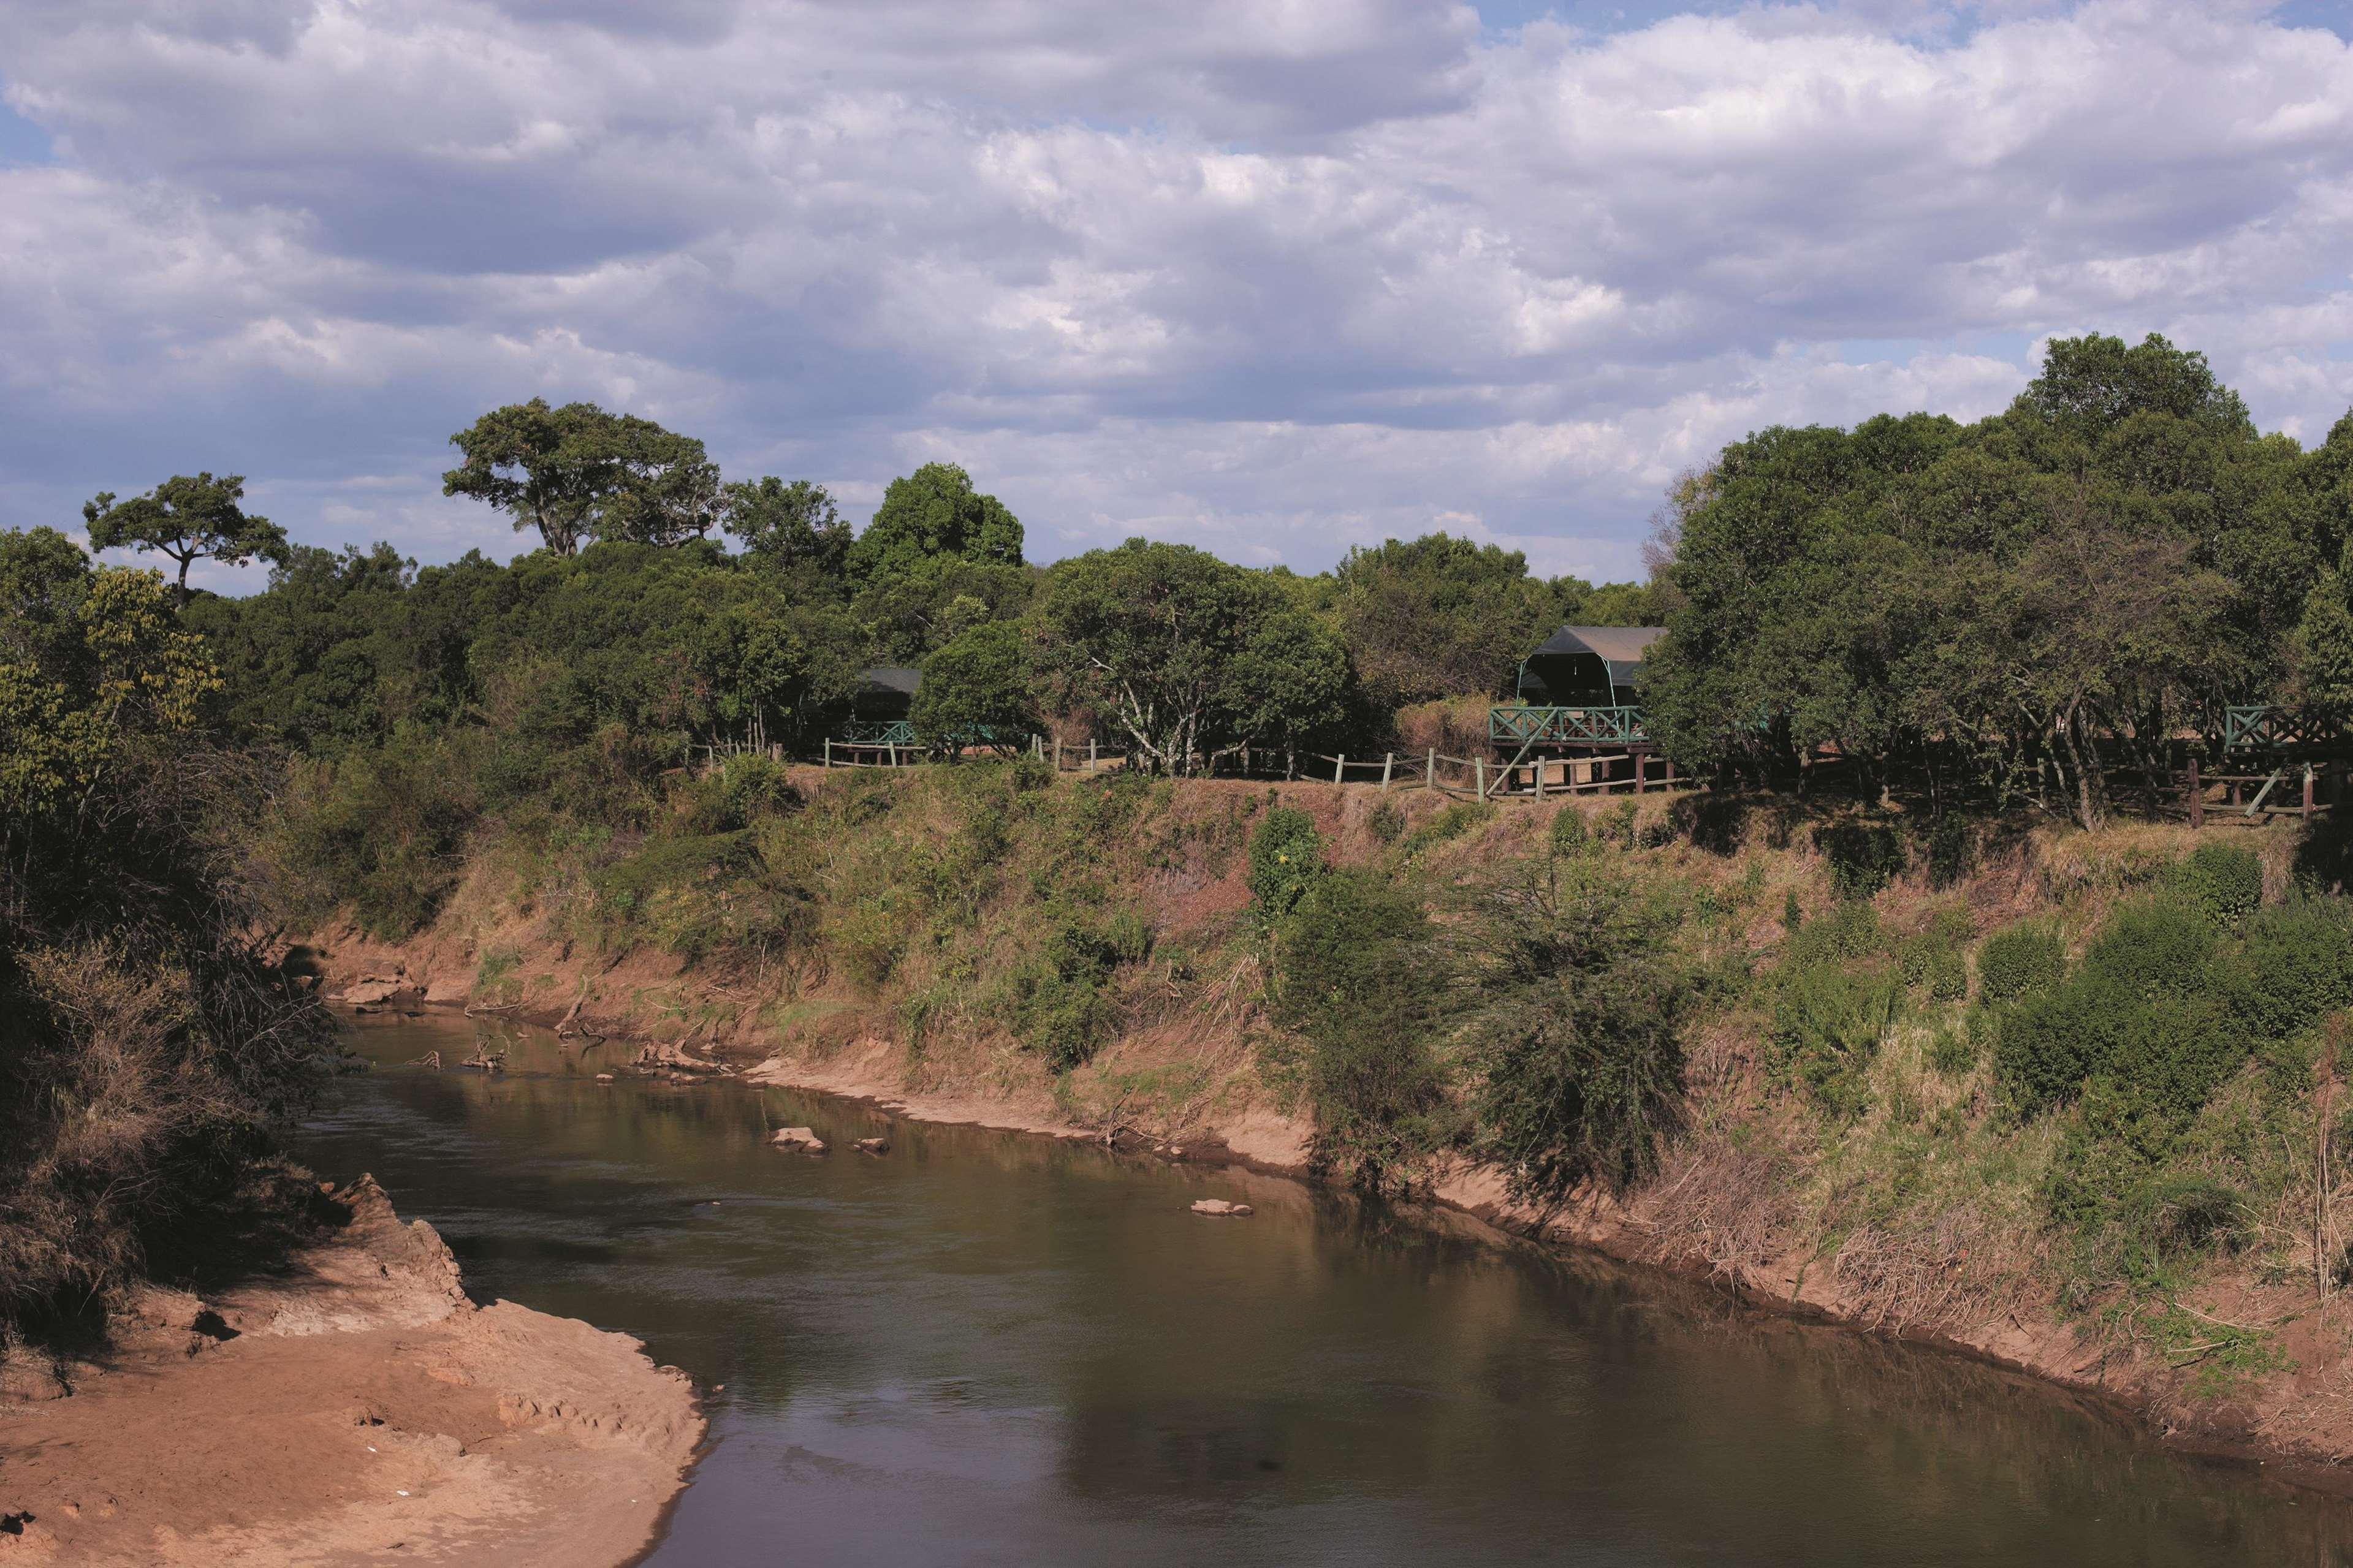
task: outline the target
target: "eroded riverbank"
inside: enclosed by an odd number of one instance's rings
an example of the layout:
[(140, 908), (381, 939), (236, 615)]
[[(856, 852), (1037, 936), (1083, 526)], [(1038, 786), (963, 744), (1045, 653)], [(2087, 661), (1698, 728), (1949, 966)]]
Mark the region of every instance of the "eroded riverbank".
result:
[(71, 1395), (0, 1409), (0, 1561), (136, 1568), (361, 1564), (390, 1561), (529, 1568), (598, 1568), (632, 1560), (651, 1539), (704, 1427), (685, 1374), (649, 1361), (636, 1340), (503, 1300), (479, 1307), (462, 1290), (458, 1265), (429, 1225), (402, 1225), (383, 1191), (364, 1176), (337, 1195), (352, 1219), (332, 1239), (298, 1253), (282, 1275), (199, 1300), (184, 1293), (150, 1291), (107, 1360), (69, 1372)]

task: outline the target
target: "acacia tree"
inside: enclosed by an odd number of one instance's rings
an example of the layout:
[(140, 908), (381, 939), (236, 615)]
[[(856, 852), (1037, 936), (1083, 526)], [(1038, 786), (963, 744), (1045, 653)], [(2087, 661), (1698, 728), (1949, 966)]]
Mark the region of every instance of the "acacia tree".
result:
[(282, 565), (289, 558), (289, 541), (282, 528), (242, 510), (244, 476), (229, 475), (216, 478), (208, 471), (193, 476), (174, 476), (146, 494), (118, 501), (114, 492), (100, 492), (82, 508), (91, 548), (97, 552), (120, 547), (161, 552), (177, 563), (177, 602), (185, 606), (188, 597), (187, 574), (194, 561), (208, 558), (237, 565), (259, 557)]
[(987, 622), (966, 629), (930, 654), (922, 666), (922, 680), (909, 710), (909, 720), (923, 744), (954, 752), (976, 742), (1008, 754), (1017, 751), (1040, 728), (1031, 687), (1028, 653), (1016, 627), (1005, 622)]
[(638, 416), (611, 414), (593, 403), (578, 402), (553, 407), (541, 398), (494, 409), (449, 438), (464, 456), (460, 466), (444, 473), (444, 494), (477, 499), (511, 514), (516, 531), (537, 528), (545, 547), (560, 555), (575, 555), (586, 541), (603, 538), (665, 544), (703, 535), (720, 520), (722, 497), (716, 468), (708, 461), (702, 444)]

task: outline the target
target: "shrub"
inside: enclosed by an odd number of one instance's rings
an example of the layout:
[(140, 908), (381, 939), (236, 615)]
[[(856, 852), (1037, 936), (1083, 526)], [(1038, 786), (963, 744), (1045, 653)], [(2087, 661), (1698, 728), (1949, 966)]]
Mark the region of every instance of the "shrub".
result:
[(2130, 992), (2147, 995), (2193, 989), (2205, 984), (2217, 943), (2214, 930), (2199, 912), (2179, 900), (2158, 897), (2119, 907), (2085, 953), (2084, 969), (2109, 977)]
[(1934, 929), (1905, 939), (1897, 948), (1898, 965), (1907, 984), (1926, 988), (1932, 1000), (1953, 1001), (1966, 997), (1968, 986), (1967, 957), (1958, 944), (1944, 932)]
[(1814, 837), (1816, 846), (1828, 861), (1834, 890), (1842, 900), (1867, 900), (1888, 885), (1905, 868), (1906, 853), (1901, 834), (1891, 825), (1846, 822), (1817, 827)]
[(1088, 1061), (1116, 1024), (1117, 1007), (1109, 984), (1119, 963), (1139, 962), (1149, 954), (1153, 933), (1139, 915), (1127, 910), (1106, 916), (1067, 908), (1055, 911), (1047, 941), (1039, 955), (1014, 973), (1012, 983), (1016, 1032), (1029, 1048), (1040, 1052), (1056, 1072), (1067, 1071)]
[(1979, 1016), (1973, 1014), (1967, 1016), (1959, 1026), (1949, 1025), (1939, 1027), (1931, 1037), (1926, 1053), (1927, 1063), (1933, 1070), (1945, 1078), (1960, 1078), (1974, 1068), (1980, 1057), (1981, 1047)]
[(1496, 808), (1488, 803), (1465, 801), (1451, 803), (1429, 821), (1409, 833), (1401, 842), (1400, 853), (1409, 859), (1427, 849), (1459, 837), (1489, 821)]
[(1572, 804), (1560, 807), (1553, 817), (1548, 832), (1549, 843), (1555, 851), (1562, 853), (1580, 853), (1589, 847), (1590, 839), (1587, 821), (1581, 810)]
[(1771, 1037), (1775, 1062), (1787, 1077), (1802, 1086), (1823, 1110), (1843, 1119), (1859, 1115), (1867, 1105), (1866, 1071), (1896, 1013), (1897, 988), (1883, 977), (1824, 963), (1785, 971), (1777, 984)]
[(1278, 805), (1267, 812), (1250, 840), (1246, 879), (1261, 929), (1271, 929), (1298, 904), (1306, 892), (1327, 869), (1322, 836), (1307, 812)]
[(1784, 946), (1784, 965), (1792, 968), (1819, 964), (1849, 963), (1875, 955), (1883, 950), (1883, 939), (1876, 912), (1868, 905), (1839, 905), (1820, 920), (1793, 929)]
[(1978, 966), (1983, 996), (1989, 1001), (2007, 1001), (2042, 991), (2057, 984), (2065, 975), (2065, 951), (2055, 928), (2045, 922), (2021, 922), (1988, 939), (1978, 952)]
[(2172, 869), (2171, 886), (2211, 921), (2227, 930), (2236, 930), (2261, 905), (2263, 888), (2263, 868), (2257, 856), (2246, 848), (2211, 841), (2200, 845)]
[(2337, 900), (2300, 901), (2263, 912), (2250, 923), (2242, 949), (2229, 966), (2227, 981), (2234, 1016), (2247, 1031), (2261, 1038), (2280, 1039), (2294, 1034), (2328, 1012), (2353, 1003), (2353, 910)]
[(2000, 1017), (1995, 1056), (1997, 1074), (2008, 1095), (2023, 1114), (2031, 1115), (2073, 1098), (2090, 1074), (2109, 1060), (2117, 1039), (2146, 1004), (2102, 976), (2080, 974), (2062, 984), (2029, 994)]
[(1304, 1079), (1316, 1121), (1312, 1163), (1374, 1191), (1411, 1185), (1430, 1155), (1451, 1136), (1446, 1075), (1429, 1047), (1440, 977), (1430, 953), (1431, 929), (1419, 898), (1361, 871), (1340, 869), (1310, 887), (1280, 930), (1275, 1021), (1303, 1036), (1309, 1045)]
[(1376, 805), (1367, 819), (1368, 829), (1376, 841), (1385, 846), (1394, 844), (1405, 831), (1405, 816), (1401, 808), (1393, 803), (1384, 801)]

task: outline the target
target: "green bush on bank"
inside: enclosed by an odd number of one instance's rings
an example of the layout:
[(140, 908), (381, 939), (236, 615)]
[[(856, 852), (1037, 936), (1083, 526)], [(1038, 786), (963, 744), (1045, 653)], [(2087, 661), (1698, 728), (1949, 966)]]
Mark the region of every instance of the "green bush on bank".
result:
[(2064, 976), (2066, 966), (2065, 948), (2055, 927), (2045, 921), (2023, 921), (1989, 938), (1978, 952), (1978, 965), (1982, 994), (1989, 1002), (2009, 1001), (2048, 989)]
[(1289, 915), (1327, 868), (1324, 840), (1310, 814), (1293, 807), (1275, 806), (1267, 811), (1250, 839), (1246, 879), (1261, 930), (1270, 931)]

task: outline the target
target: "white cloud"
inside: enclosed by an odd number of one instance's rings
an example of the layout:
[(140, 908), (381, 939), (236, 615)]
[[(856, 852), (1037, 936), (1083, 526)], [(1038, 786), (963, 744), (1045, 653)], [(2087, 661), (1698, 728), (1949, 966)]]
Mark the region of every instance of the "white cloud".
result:
[(2316, 440), (2353, 397), (2353, 51), (2331, 34), (2272, 26), (2258, 4), (1764, 6), (1586, 35), (1549, 21), (1482, 37), (1472, 10), (1402, 0), (1224, 0), (1192, 9), (1025, 0), (710, 0), (651, 9), (615, 0), (250, 0), (205, 6), (121, 2), (18, 6), (7, 101), (52, 134), (58, 163), (0, 168), (0, 497), (11, 522), (57, 521), (95, 489), (132, 489), (179, 468), (242, 469), (297, 535), (354, 543), (382, 532), (428, 559), (504, 539), (503, 525), (438, 497), (447, 434), (488, 405), (533, 394), (598, 398), (702, 434), (730, 469), (807, 474), (863, 499), (913, 460), (955, 456), (1023, 513), (1043, 556), (1144, 531), (1318, 568), (1355, 541), (1453, 525), (1514, 544), (1545, 567), (1625, 574), (1662, 484), (1752, 427), (1924, 406), (1968, 417), (2000, 407), (2025, 375), (2025, 345), (2051, 332), (2161, 331), (2211, 353), (2266, 422)]

